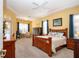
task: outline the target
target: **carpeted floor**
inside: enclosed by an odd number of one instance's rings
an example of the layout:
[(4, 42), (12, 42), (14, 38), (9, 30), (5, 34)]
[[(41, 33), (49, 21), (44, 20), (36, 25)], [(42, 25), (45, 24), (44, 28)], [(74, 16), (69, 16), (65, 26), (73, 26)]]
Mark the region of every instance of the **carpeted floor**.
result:
[[(28, 38), (23, 38), (21, 39), (17, 39), (16, 44), (16, 52), (15, 50), (16, 54), (16, 58), (49, 58), (49, 56), (45, 53), (39, 49), (33, 46), (32, 45), (32, 39)], [(53, 54), (51, 58), (73, 58), (73, 51), (69, 49), (65, 48), (62, 49), (55, 54)]]

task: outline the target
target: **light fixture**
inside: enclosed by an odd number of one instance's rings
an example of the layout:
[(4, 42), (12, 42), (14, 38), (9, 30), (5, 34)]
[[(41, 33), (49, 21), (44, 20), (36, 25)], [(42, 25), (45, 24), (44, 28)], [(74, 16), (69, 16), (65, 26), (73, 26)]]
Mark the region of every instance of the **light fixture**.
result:
[(35, 0), (32, 4), (36, 6), (37, 7), (35, 7), (31, 9), (36, 9), (41, 7), (47, 4), (49, 2), (46, 0)]

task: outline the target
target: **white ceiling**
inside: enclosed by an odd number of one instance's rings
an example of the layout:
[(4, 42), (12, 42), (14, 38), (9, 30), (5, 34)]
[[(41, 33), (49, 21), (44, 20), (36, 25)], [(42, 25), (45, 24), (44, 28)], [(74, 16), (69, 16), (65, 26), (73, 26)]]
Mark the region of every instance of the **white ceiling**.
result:
[(72, 7), (78, 5), (79, 5), (79, 0), (7, 0), (7, 7), (14, 11), (17, 16), (18, 17), (23, 18), (21, 17), (26, 18), (32, 18), (33, 19), (46, 16), (49, 14), (59, 11), (66, 8)]

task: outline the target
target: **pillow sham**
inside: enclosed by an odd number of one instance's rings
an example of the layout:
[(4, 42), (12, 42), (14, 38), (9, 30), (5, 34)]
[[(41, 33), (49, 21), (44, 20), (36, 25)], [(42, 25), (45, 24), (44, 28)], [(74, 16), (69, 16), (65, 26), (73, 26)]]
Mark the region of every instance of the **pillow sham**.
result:
[(48, 36), (52, 36), (59, 37), (63, 36), (65, 34), (62, 32), (49, 32)]
[(49, 32), (48, 36), (52, 36), (52, 32)]
[(63, 36), (65, 34), (62, 32), (58, 32), (57, 35), (59, 36)]

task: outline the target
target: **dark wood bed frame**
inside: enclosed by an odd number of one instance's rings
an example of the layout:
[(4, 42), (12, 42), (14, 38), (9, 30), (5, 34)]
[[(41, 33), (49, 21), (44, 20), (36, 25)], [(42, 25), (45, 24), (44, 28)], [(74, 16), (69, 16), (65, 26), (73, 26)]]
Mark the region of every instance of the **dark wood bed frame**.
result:
[[(53, 52), (52, 49), (52, 38), (51, 37), (47, 38), (40, 38), (35, 36), (39, 36), (37, 35), (33, 35), (33, 38), (32, 45), (40, 49), (46, 53), (49, 54), (47, 55), (51, 57)], [(67, 28), (65, 29), (50, 29), (50, 31), (55, 32), (63, 32), (65, 34), (63, 35), (67, 37)], [(57, 51), (61, 49), (67, 45), (63, 45), (58, 47), (57, 46), (56, 51)]]

